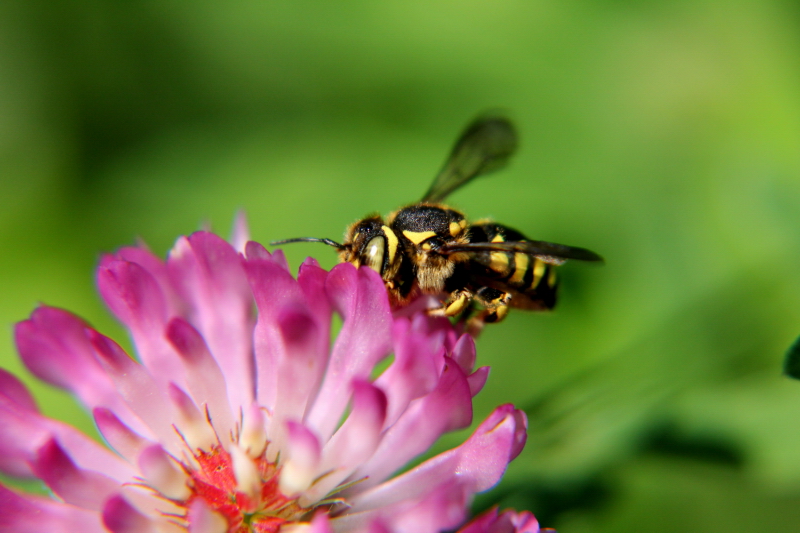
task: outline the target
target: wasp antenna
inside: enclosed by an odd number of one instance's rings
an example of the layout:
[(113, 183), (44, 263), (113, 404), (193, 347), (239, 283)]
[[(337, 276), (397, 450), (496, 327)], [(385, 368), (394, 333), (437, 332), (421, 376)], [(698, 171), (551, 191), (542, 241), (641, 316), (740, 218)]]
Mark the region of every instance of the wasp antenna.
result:
[(302, 238), (297, 238), (274, 241), (269, 244), (272, 246), (279, 246), (284, 244), (300, 242), (319, 242), (342, 250), (345, 246), (334, 241), (330, 239), (324, 238), (320, 238), (304, 237)]

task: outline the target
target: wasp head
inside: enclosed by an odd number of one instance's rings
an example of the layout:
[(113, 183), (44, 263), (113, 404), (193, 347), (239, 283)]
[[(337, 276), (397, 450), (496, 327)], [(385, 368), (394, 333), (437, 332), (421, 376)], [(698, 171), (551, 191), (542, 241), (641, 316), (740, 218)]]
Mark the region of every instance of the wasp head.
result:
[(386, 225), (380, 217), (374, 216), (358, 221), (348, 229), (343, 247), (340, 251), (340, 260), (352, 263), (357, 267), (362, 266), (368, 266), (380, 274), (386, 282), (393, 279), (399, 267), (401, 257), (398, 253), (398, 239), (393, 230)]

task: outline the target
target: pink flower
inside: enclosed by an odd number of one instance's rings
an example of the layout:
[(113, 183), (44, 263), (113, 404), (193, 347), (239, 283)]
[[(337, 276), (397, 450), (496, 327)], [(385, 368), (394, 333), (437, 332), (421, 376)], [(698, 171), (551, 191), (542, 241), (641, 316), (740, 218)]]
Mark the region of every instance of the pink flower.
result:
[[(0, 369), (0, 472), (41, 479), (55, 498), (26, 495), (0, 485), (0, 531), (30, 532), (273, 532), (434, 532), (457, 527), (464, 520), (472, 494), (492, 487), (525, 443), (526, 416), (509, 405), (498, 407), (463, 444), (393, 477), (411, 459), (425, 451), (442, 433), (469, 426), (472, 420), (472, 398), (485, 384), (488, 368), (474, 370), (475, 350), (471, 337), (458, 336), (447, 321), (419, 314), (409, 318), (392, 317), (383, 282), (373, 270), (342, 264), (327, 272), (309, 258), (293, 279), (280, 252), (273, 254), (239, 234), (237, 249), (211, 233), (200, 232), (180, 238), (164, 262), (143, 248), (126, 248), (102, 258), (96, 279), (103, 299), (130, 332), (140, 363), (129, 357), (118, 344), (66, 311), (42, 305), (15, 328), (15, 339), (23, 361), (38, 378), (74, 393), (89, 410), (109, 447), (102, 446), (68, 425), (41, 415), (27, 389), (13, 376)], [(333, 333), (332, 314), (341, 316), (341, 329)]]

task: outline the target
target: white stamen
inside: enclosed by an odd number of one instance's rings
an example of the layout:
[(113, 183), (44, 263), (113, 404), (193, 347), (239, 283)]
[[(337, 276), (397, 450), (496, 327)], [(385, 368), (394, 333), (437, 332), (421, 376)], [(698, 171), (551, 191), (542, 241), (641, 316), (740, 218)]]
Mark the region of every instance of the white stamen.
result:
[(170, 390), (170, 394), (173, 404), (176, 408), (177, 412), (177, 421), (176, 426), (178, 430), (187, 443), (190, 449), (200, 449), (209, 450), (218, 442), (215, 434), (207, 419), (183, 391), (176, 387)]
[(257, 466), (247, 453), (238, 446), (233, 445), (230, 451), (233, 465), (234, 474), (237, 481), (237, 489), (251, 497), (255, 497), (259, 494), (261, 487), (261, 478)]
[(264, 414), (258, 405), (254, 403), (244, 412), (243, 419), (242, 429), (239, 441), (239, 445), (250, 457), (255, 459), (264, 453), (267, 443), (267, 434), (265, 424)]
[(282, 493), (288, 497), (294, 496), (310, 487), (314, 479), (316, 469), (307, 464), (303, 464), (303, 462), (290, 460), (285, 463), (280, 473), (279, 488)]

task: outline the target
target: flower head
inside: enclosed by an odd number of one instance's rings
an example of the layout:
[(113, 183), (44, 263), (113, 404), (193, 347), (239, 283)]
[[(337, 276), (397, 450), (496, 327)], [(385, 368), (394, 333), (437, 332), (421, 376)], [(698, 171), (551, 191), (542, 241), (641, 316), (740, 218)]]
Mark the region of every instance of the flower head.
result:
[[(507, 404), (496, 409), (463, 444), (396, 476), (396, 472), (445, 433), (472, 423), (472, 397), (482, 388), (489, 370), (476, 368), (473, 339), (458, 335), (446, 320), (421, 315), (393, 317), (382, 280), (373, 270), (342, 264), (327, 272), (308, 259), (293, 278), (280, 251), (273, 254), (239, 234), (235, 247), (207, 231), (180, 238), (164, 262), (142, 247), (126, 248), (102, 258), (96, 278), (103, 299), (130, 333), (139, 360), (135, 361), (115, 342), (64, 310), (43, 306), (15, 328), (15, 340), (24, 363), (38, 378), (74, 393), (89, 410), (108, 447), (102, 446), (72, 427), (41, 415), (26, 388), (13, 375), (0, 370), (0, 472), (41, 479), (56, 497), (52, 499), (18, 493), (0, 485), (0, 530), (148, 532), (152, 531), (237, 532), (312, 531), (425, 532), (456, 528), (463, 520), (472, 494), (492, 487), (525, 443), (526, 416)], [(332, 336), (332, 314), (341, 316), (341, 328)]]

